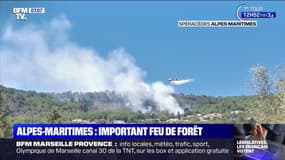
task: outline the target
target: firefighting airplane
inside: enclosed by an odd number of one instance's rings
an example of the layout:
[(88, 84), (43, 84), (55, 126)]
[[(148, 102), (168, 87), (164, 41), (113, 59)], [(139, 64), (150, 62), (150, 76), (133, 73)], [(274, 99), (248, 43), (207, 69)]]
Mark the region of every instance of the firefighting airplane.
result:
[(181, 85), (191, 82), (193, 82), (193, 79), (179, 79), (171, 77), (170, 79), (169, 77), (168, 81), (171, 83), (169, 84), (176, 85)]

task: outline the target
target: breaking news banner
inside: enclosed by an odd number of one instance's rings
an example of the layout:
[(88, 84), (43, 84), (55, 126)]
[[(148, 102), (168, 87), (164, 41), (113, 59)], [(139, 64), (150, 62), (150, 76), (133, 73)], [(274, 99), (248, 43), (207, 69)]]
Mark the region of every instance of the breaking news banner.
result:
[(103, 160), (122, 159), (126, 160), (130, 159), (143, 160), (148, 159), (152, 160), (161, 159), (167, 160), (180, 159), (196, 159), (211, 160), (215, 159), (224, 160), (236, 159), (247, 160), (284, 160), (285, 156), (285, 147), (283, 143), (285, 131), (285, 124), (255, 124), (250, 124), (14, 124), (13, 131), (13, 139), (4, 139), (0, 141), (1, 148), (0, 149), (1, 154), (0, 159), (5, 160), (12, 159), (23, 160), (27, 159), (31, 160), (52, 159), (58, 160), (71, 159), (79, 159), (84, 160), (90, 159)]
[[(167, 138), (233, 138), (232, 125), (211, 125), (201, 124), (197, 125), (183, 124), (83, 124), (85, 125), (79, 124), (14, 124), (14, 139), (35, 138), (154, 138), (158, 137)], [(227, 132), (220, 133), (217, 131), (223, 131), (221, 130), (226, 130)]]
[(13, 131), (13, 139), (7, 140), (1, 144), (1, 153), (8, 153), (4, 159), (14, 159), (21, 160), (28, 159), (32, 160), (47, 159), (111, 159), (148, 159), (152, 160), (159, 159), (217, 159), (232, 159), (234, 152), (233, 140), (234, 134), (232, 124), (14, 124)]
[(167, 160), (184, 159), (202, 159), (207, 160), (220, 159), (224, 160), (237, 159), (264, 160), (283, 160), (285, 157), (285, 148), (283, 140), (285, 131), (285, 124), (265, 125), (267, 124), (169, 124), (14, 124), (13, 131), (14, 139), (5, 139), (0, 142), (1, 148), (0, 149), (1, 153), (5, 153), (0, 156), (1, 160), (15, 159), (20, 160), (30, 160), (53, 159), (59, 160), (66, 159), (94, 159), (99, 160), (124, 159), (148, 159), (152, 160), (161, 159)]

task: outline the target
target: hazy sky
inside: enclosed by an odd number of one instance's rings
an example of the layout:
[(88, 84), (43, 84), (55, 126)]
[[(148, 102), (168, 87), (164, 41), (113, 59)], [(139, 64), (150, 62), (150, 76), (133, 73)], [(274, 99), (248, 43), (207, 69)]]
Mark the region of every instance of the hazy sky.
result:
[[(54, 19), (62, 20), (64, 32), (64, 41), (68, 41), (68, 44), (76, 44), (77, 48), (86, 48), (91, 49), (90, 54), (94, 54), (109, 65), (112, 60), (108, 55), (119, 49), (123, 49), (130, 64), (139, 70), (136, 78), (145, 83), (150, 84), (157, 81), (161, 81), (166, 84), (169, 77), (174, 76), (178, 78), (194, 78), (195, 82), (180, 86), (174, 87), (175, 91), (187, 94), (202, 94), (220, 96), (251, 94), (245, 87), (246, 82), (250, 79), (249, 68), (256, 64), (262, 64), (271, 69), (276, 65), (285, 65), (285, 5), (281, 2), (242, 2), (249, 6), (262, 6), (265, 11), (277, 11), (277, 19), (258, 19), (258, 28), (177, 28), (177, 20), (237, 20), (235, 13), (237, 7), (241, 2), (166, 2), (97, 2), (93, 1), (87, 2), (62, 2), (0, 2), (0, 21), (2, 45), (7, 43), (3, 39), (7, 33), (7, 28), (12, 27), (14, 33), (30, 31), (29, 35), (33, 36), (32, 27), (26, 28), (30, 25), (36, 26), (38, 35), (43, 27), (53, 24)], [(6, 77), (10, 69), (2, 65), (0, 70), (1, 74), (1, 84), (27, 89), (44, 90), (39, 83), (31, 83), (27, 80), (19, 85), (21, 78)], [(24, 22), (16, 21), (10, 10), (14, 7), (46, 7), (46, 14), (40, 14), (29, 15), (28, 20)], [(41, 76), (45, 70), (39, 70), (36, 76)], [(46, 28), (45, 33), (50, 34), (51, 30)], [(124, 66), (116, 64), (124, 70)], [(29, 56), (25, 56), (26, 60), (29, 61)], [(60, 63), (63, 59), (57, 59)], [(5, 51), (2, 50), (1, 57)], [(35, 65), (31, 63), (25, 65)], [(36, 66), (30, 66), (30, 69)], [(58, 84), (50, 87), (56, 87)], [(103, 77), (102, 81), (106, 81)]]

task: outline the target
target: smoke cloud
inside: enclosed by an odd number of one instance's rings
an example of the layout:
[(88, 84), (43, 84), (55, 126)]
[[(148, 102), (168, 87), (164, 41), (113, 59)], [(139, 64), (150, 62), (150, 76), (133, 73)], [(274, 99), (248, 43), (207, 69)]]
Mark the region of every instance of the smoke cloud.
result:
[(124, 95), (130, 100), (132, 110), (146, 110), (142, 107), (145, 100), (152, 100), (160, 111), (168, 111), (174, 113), (183, 112), (179, 105), (171, 95), (175, 91), (172, 87), (161, 82), (147, 83), (144, 80), (146, 74), (141, 68), (136, 65), (135, 59), (128, 54), (123, 48), (113, 50), (107, 57), (103, 57), (97, 52), (91, 48), (82, 47), (71, 41), (68, 36), (68, 32), (73, 24), (64, 16), (60, 16), (43, 25), (27, 25), (20, 28), (16, 28), (9, 24), (1, 36), (1, 41), (2, 45), (0, 49), (1, 63), (0, 62), (1, 84), (6, 86), (29, 90), (34, 90), (42, 92), (59, 92), (68, 91), (89, 92), (111, 90)]

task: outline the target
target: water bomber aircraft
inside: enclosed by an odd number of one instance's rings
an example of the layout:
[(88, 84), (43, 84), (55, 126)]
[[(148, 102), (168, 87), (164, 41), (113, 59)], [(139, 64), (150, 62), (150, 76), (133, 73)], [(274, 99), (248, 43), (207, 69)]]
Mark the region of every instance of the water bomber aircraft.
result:
[(172, 77), (167, 80), (171, 83), (169, 84), (176, 85), (181, 85), (192, 82), (194, 80), (192, 79), (180, 79)]

